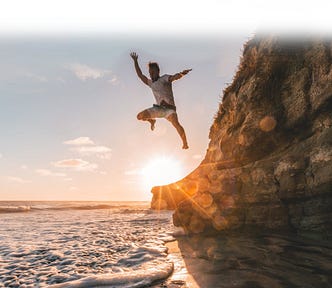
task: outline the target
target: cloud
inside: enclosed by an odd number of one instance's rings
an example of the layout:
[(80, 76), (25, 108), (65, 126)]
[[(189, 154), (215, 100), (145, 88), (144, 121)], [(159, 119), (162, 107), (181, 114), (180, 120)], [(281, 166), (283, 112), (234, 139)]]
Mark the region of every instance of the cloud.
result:
[(102, 78), (109, 75), (113, 75), (111, 70), (102, 69), (94, 67), (89, 66), (85, 64), (76, 63), (72, 63), (65, 66), (67, 69), (74, 73), (76, 77), (82, 81), (85, 81), (89, 79), (97, 79)]
[(111, 157), (111, 150), (109, 147), (103, 146), (80, 146), (82, 147), (77, 147), (70, 149), (73, 151), (77, 152), (82, 155), (90, 156), (91, 155), (95, 155), (99, 158), (104, 159), (110, 159)]
[(19, 177), (9, 176), (8, 179), (10, 182), (17, 183), (21, 183), (21, 184), (25, 183), (29, 183), (32, 181), (26, 180), (25, 180)]
[(114, 75), (112, 78), (107, 81), (109, 83), (113, 85), (118, 85), (120, 82), (118, 78), (116, 78), (118, 77)]
[(76, 138), (72, 140), (68, 140), (63, 142), (63, 144), (70, 145), (94, 145), (94, 142), (88, 137), (80, 137)]
[(80, 154), (80, 155), (85, 156), (92, 156), (90, 155), (96, 156), (101, 159), (110, 159), (111, 157), (111, 148), (105, 146), (97, 145), (88, 137), (78, 137), (78, 138), (71, 140), (64, 141), (63, 143), (67, 145), (74, 146), (76, 146), (71, 148), (70, 149), (70, 150)]
[(129, 170), (124, 172), (124, 174), (129, 176), (138, 175), (143, 175), (143, 173), (141, 169), (132, 169), (134, 170)]
[(28, 166), (24, 164), (20, 166), (21, 169), (25, 170), (29, 167)]
[(75, 149), (81, 153), (106, 153), (111, 151), (111, 149), (105, 146), (85, 146), (81, 147), (73, 148)]
[(88, 162), (81, 159), (66, 159), (55, 162), (53, 162), (52, 165), (59, 168), (66, 168), (78, 171), (96, 171), (98, 167), (98, 165), (97, 164)]
[(36, 169), (35, 172), (41, 176), (52, 176), (61, 177), (65, 177), (68, 176), (64, 173), (53, 172), (47, 169)]
[(66, 83), (66, 80), (65, 79), (61, 77), (57, 77), (56, 80), (61, 83)]
[(0, 152), (0, 159), (4, 157), (3, 156)]
[(28, 72), (30, 73), (26, 73), (25, 76), (30, 79), (37, 82), (43, 83), (48, 82), (47, 78), (44, 76), (32, 73)]

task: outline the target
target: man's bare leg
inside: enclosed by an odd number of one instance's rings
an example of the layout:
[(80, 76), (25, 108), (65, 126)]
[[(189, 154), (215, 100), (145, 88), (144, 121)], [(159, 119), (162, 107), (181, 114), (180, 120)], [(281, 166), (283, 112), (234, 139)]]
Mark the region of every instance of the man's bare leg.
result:
[(150, 122), (151, 126), (150, 127), (152, 131), (154, 130), (155, 126), (155, 124), (156, 120), (154, 119), (147, 119), (146, 121)]
[(147, 111), (145, 110), (141, 112), (137, 115), (137, 118), (138, 120), (147, 121), (150, 123), (150, 127), (152, 131), (154, 130), (155, 126), (155, 124), (156, 120), (152, 118), (151, 117), (150, 113)]
[(182, 149), (188, 149), (189, 147), (187, 142), (186, 135), (184, 129), (181, 125), (178, 120), (177, 114), (175, 113), (172, 114), (166, 118), (166, 119), (172, 123), (172, 124), (176, 129), (182, 140), (183, 144)]

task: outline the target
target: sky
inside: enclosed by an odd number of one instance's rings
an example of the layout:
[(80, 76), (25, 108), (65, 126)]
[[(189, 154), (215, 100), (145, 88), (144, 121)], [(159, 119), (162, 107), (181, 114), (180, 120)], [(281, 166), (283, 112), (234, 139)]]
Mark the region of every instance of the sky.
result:
[[(330, 33), (328, 9), (317, 9), (319, 2), (281, 1), (276, 8), (273, 1), (210, 1), (169, 1), (156, 5), (151, 1), (121, 1), (115, 5), (110, 1), (73, 1), (69, 3), (33, 0), (22, 3), (13, 0), (2, 9), (0, 19), (0, 200), (87, 200), (134, 201), (151, 199), (151, 186), (181, 179), (197, 167), (204, 157), (209, 142), (208, 133), (222, 96), (222, 90), (231, 83), (241, 56), (243, 45), (258, 31), (281, 31), (295, 35), (307, 33)], [(143, 73), (148, 76), (147, 65), (149, 61), (159, 62), (162, 74), (174, 74), (188, 68), (194, 69), (187, 75), (172, 84), (179, 120), (185, 129), (190, 149), (182, 150), (181, 140), (176, 131), (165, 119), (157, 120), (155, 131), (150, 131), (148, 124), (136, 119), (137, 113), (153, 104), (154, 100), (151, 90), (138, 79), (129, 53), (133, 51), (137, 52)]]

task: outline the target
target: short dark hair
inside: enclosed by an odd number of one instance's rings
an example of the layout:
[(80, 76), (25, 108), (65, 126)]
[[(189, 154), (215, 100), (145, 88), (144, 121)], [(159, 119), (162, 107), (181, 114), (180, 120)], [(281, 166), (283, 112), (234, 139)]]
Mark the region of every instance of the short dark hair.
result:
[(149, 69), (152, 68), (156, 68), (159, 72), (160, 70), (159, 66), (157, 62), (149, 62), (148, 67), (149, 65)]

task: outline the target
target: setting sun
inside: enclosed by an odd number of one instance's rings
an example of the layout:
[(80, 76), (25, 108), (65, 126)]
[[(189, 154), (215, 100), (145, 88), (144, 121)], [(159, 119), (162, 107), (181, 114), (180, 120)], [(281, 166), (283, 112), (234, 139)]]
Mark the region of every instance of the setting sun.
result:
[(149, 187), (169, 184), (178, 180), (182, 177), (182, 168), (180, 163), (176, 160), (170, 157), (159, 157), (161, 158), (156, 158), (150, 161), (147, 165), (142, 171), (144, 182)]

